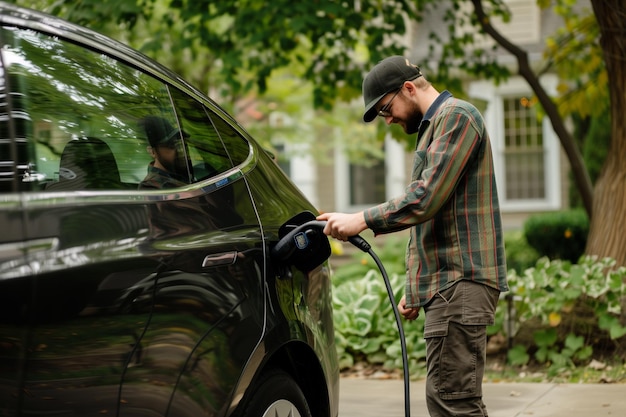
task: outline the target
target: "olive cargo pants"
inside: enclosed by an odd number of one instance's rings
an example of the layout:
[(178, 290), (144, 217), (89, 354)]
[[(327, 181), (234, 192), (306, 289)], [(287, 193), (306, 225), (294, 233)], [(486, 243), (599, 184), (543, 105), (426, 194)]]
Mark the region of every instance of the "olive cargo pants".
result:
[(482, 399), (482, 385), (486, 356), (486, 326), (494, 323), (496, 306), (499, 296), (499, 291), (490, 287), (467, 280), (461, 280), (451, 287), (438, 293), (425, 307), (425, 323), (424, 334), (427, 350), (427, 359), (426, 403), (431, 417), (467, 416), (487, 417), (488, 413)]

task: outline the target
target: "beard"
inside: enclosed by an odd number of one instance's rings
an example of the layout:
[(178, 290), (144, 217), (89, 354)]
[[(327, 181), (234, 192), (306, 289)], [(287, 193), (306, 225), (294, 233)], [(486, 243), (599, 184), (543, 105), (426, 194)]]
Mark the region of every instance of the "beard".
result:
[(177, 173), (180, 169), (180, 163), (176, 160), (179, 158), (167, 159), (164, 158), (160, 159), (161, 164), (165, 169), (167, 171), (171, 173)]
[(419, 112), (416, 111), (414, 115), (406, 122), (405, 131), (407, 134), (411, 134), (419, 132), (418, 131), (423, 118), (423, 114)]
[(411, 106), (406, 118), (404, 121), (404, 126), (405, 133), (409, 134), (413, 134), (418, 132), (421, 123), (423, 118), (423, 114), (419, 109), (416, 103), (410, 101)]
[(187, 165), (185, 160), (178, 155), (174, 156), (176, 157), (170, 158), (160, 158), (159, 160), (164, 169), (171, 174), (175, 176), (187, 179), (188, 178)]

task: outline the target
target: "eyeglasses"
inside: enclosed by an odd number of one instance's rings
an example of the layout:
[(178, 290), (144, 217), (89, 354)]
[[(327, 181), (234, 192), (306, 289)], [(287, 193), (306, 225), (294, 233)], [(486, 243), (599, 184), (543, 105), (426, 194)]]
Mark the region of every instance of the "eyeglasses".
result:
[(392, 102), (401, 90), (403, 88), (399, 88), (396, 92), (388, 102), (384, 105), (381, 108), (378, 112), (378, 116), (385, 117), (391, 117), (392, 115), (389, 110), (389, 108)]

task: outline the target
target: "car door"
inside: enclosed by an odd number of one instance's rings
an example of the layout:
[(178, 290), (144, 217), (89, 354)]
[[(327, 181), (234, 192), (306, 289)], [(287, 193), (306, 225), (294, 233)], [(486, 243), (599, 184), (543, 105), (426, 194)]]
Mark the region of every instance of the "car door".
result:
[(19, 97), (10, 92), (6, 78), (3, 55), (0, 55), (0, 224), (2, 228), (0, 235), (0, 344), (0, 350), (11, 353), (0, 355), (0, 404), (9, 409), (17, 407), (19, 389), (26, 343), (28, 339), (26, 331), (21, 331), (16, 323), (16, 313), (32, 302), (31, 296), (32, 292), (31, 281), (22, 278), (22, 269), (25, 264), (25, 252), (31, 248), (51, 244), (47, 241), (25, 240), (23, 219), (21, 210), (22, 204), (19, 191), (20, 185), (18, 173), (23, 165), (23, 147), (14, 139), (20, 135), (26, 117), (21, 110)]
[[(11, 300), (0, 307), (5, 314), (0, 320), (0, 372), (14, 384), (0, 385), (0, 414), (7, 415), (61, 411), (77, 415), (217, 415), (229, 407), (234, 386), (261, 336), (264, 323), (263, 238), (243, 173), (237, 166), (249, 150), (242, 138), (236, 153), (226, 150), (206, 108), (165, 73), (154, 75), (109, 54), (101, 53), (93, 42), (86, 48), (75, 37), (73, 42), (28, 29), (9, 27), (0, 29), (5, 78), (20, 105), (6, 120), (23, 128), (3, 133), (19, 163), (14, 163), (10, 189), (2, 188), (2, 222), (11, 226), (2, 238), (2, 296)], [(154, 164), (145, 120), (147, 116), (163, 118), (179, 140), (178, 178), (172, 187), (146, 189), (140, 186)]]
[[(264, 242), (254, 205), (251, 199), (244, 173), (239, 168), (250, 155), (249, 144), (240, 137), (226, 149), (221, 132), (215, 126), (216, 114), (194, 98), (173, 87), (168, 87), (176, 117), (171, 123), (178, 132), (186, 168), (181, 174), (191, 185), (169, 188), (139, 190), (148, 199), (149, 235), (141, 246), (147, 256), (159, 259), (161, 270), (147, 281), (140, 295), (132, 295), (132, 309), (151, 309), (151, 323), (147, 326), (143, 344), (160, 363), (149, 370), (156, 390), (160, 381), (170, 381), (176, 387), (168, 399), (167, 410), (175, 415), (214, 414), (223, 413), (231, 407), (233, 390), (241, 381), (241, 376), (261, 338), (265, 324), (265, 291), (264, 282), (265, 260)], [(124, 391), (134, 389), (140, 384), (145, 384), (147, 366), (142, 369), (129, 369), (124, 382)], [(142, 299), (152, 300), (152, 306)]]

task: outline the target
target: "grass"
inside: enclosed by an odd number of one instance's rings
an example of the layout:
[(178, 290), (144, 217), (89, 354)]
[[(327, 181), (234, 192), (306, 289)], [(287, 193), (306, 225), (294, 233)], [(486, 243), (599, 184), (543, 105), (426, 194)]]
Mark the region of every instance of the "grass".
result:
[(521, 367), (514, 367), (506, 364), (503, 356), (488, 358), (484, 381), (496, 383), (498, 382), (563, 383), (626, 383), (626, 364), (619, 362), (612, 363), (595, 360), (591, 360), (588, 364), (559, 370), (551, 369), (547, 366), (537, 365), (533, 365)]

